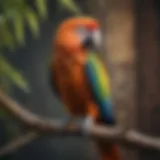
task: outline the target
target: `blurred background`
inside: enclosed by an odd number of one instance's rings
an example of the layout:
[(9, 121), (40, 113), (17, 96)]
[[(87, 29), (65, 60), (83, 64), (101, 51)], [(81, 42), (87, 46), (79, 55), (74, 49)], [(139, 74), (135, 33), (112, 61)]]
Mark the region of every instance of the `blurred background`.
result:
[[(144, 133), (154, 136), (160, 136), (160, 55), (159, 41), (160, 33), (160, 1), (156, 0), (83, 0), (79, 1), (63, 0), (0, 0), (0, 86), (17, 101), (31, 111), (36, 114), (48, 117), (64, 118), (66, 115), (63, 105), (53, 96), (48, 79), (48, 69), (54, 35), (57, 25), (63, 20), (68, 17), (79, 15), (86, 15), (93, 16), (99, 20), (102, 26), (103, 38), (102, 51), (104, 59), (110, 70), (112, 81), (113, 96), (119, 124), (122, 125), (127, 122), (131, 128), (135, 128)], [(43, 137), (2, 158), (8, 160), (30, 160), (37, 159), (41, 160), (45, 159), (50, 160), (69, 160), (98, 159), (98, 155), (91, 141), (87, 139), (74, 137), (56, 137)], [(0, 148), (13, 139), (28, 131), (24, 126), (10, 117), (5, 111), (0, 108)], [(144, 160), (156, 160), (160, 159), (160, 153), (150, 150), (142, 150), (121, 148), (124, 155), (123, 159)]]

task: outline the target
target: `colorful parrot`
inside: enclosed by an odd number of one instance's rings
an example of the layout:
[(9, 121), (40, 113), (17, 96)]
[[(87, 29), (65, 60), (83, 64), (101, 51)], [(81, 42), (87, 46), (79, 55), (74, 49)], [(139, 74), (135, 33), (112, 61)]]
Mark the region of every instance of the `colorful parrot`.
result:
[[(71, 118), (79, 116), (85, 118), (84, 125), (86, 132), (88, 127), (94, 123), (102, 123), (108, 125), (115, 125), (115, 116), (114, 116), (111, 98), (111, 92), (109, 75), (104, 65), (100, 60), (98, 53), (98, 48), (101, 43), (101, 37), (100, 26), (97, 20), (93, 18), (87, 17), (73, 17), (65, 20), (60, 24), (57, 30), (53, 44), (53, 56), (51, 59), (51, 63), (50, 78), (52, 87), (54, 92), (57, 96), (66, 106)], [(118, 147), (114, 144), (110, 144), (106, 147), (101, 141), (97, 141), (97, 145), (99, 149), (102, 160), (120, 160), (120, 153)]]

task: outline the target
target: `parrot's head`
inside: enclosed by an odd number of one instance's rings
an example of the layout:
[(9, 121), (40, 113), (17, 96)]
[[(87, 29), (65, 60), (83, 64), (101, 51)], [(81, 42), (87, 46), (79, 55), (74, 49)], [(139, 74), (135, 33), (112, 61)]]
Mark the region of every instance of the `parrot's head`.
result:
[(101, 36), (99, 24), (97, 20), (93, 18), (87, 17), (78, 17), (74, 18), (70, 18), (65, 20), (60, 24), (56, 33), (55, 42), (55, 46), (59, 49), (67, 51), (67, 53), (72, 54), (74, 54), (78, 52), (79, 51), (86, 51), (99, 47), (101, 43)]

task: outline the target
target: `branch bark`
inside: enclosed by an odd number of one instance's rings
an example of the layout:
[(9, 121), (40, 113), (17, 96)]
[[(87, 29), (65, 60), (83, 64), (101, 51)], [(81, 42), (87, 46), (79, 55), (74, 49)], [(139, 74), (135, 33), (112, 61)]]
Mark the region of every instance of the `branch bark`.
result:
[[(30, 129), (34, 130), (43, 135), (46, 134), (67, 135), (72, 135), (83, 136), (84, 130), (83, 132), (82, 124), (77, 124), (73, 122), (73, 124), (65, 128), (62, 128), (63, 122), (59, 120), (55, 120), (51, 119), (43, 118), (32, 113), (28, 111), (21, 106), (2, 91), (0, 89), (0, 102), (5, 109), (13, 116), (16, 118)], [(88, 136), (92, 138), (101, 140), (106, 141), (106, 143), (110, 142), (119, 144), (131, 147), (152, 149), (159, 150), (160, 152), (160, 138), (152, 137), (145, 135), (144, 135), (133, 130), (125, 130), (122, 128), (115, 127), (111, 128), (106, 126), (98, 125), (97, 126), (96, 124), (91, 127), (90, 132)], [(1, 156), (15, 150), (17, 148), (30, 141), (28, 138), (27, 140), (23, 140), (19, 141), (22, 143), (17, 143), (17, 147), (15, 142), (8, 145), (9, 147), (1, 148), (0, 151), (0, 156)], [(33, 132), (32, 139), (32, 140), (37, 137)], [(5, 148), (10, 148), (8, 149)]]

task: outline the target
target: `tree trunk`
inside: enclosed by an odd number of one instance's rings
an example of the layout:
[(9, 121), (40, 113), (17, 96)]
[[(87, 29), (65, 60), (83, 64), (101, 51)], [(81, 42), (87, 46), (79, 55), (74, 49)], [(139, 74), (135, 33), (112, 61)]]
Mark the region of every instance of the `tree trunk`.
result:
[[(137, 117), (136, 106), (137, 108), (136, 101), (137, 103), (136, 94), (136, 90), (137, 86), (136, 82), (135, 51), (134, 38), (135, 32), (135, 23), (134, 4), (134, 0), (107, 0), (107, 6), (106, 29), (107, 29), (105, 37), (105, 45), (107, 52), (106, 58), (109, 61), (112, 75), (112, 79), (113, 99), (115, 103), (115, 109), (117, 113), (117, 119), (120, 125), (127, 126), (125, 127), (135, 128), (137, 123), (136, 121)], [(131, 150), (127, 150), (127, 152), (124, 152), (124, 159), (128, 160), (127, 156), (131, 160), (131, 159), (135, 160), (137, 156), (135, 152)]]

